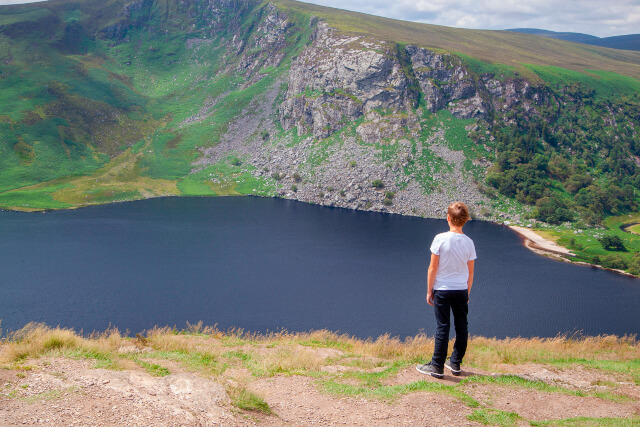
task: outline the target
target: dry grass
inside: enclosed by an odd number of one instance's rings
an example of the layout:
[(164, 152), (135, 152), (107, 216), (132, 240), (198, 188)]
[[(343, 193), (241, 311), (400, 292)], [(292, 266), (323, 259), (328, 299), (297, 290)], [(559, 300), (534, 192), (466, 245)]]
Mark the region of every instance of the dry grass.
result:
[(0, 363), (9, 364), (21, 361), (28, 358), (36, 358), (54, 352), (63, 352), (73, 350), (80, 350), (86, 354), (97, 355), (108, 355), (116, 352), (122, 344), (124, 339), (116, 328), (100, 334), (94, 334), (88, 337), (82, 337), (71, 329), (57, 328), (50, 328), (43, 324), (37, 323), (30, 323), (18, 331), (10, 333), (2, 342), (0, 353)]
[(640, 347), (635, 336), (626, 336), (622, 337), (612, 336), (583, 337), (575, 338), (564, 336), (559, 336), (555, 338), (515, 338), (500, 340), (493, 338), (476, 337), (472, 339), (469, 351), (468, 361), (479, 366), (490, 367), (505, 363), (513, 364), (528, 363), (551, 363), (583, 359), (595, 361), (617, 361), (622, 362), (640, 359)]
[[(324, 330), (305, 333), (282, 332), (260, 335), (237, 330), (221, 331), (214, 327), (203, 327), (201, 323), (182, 331), (169, 328), (156, 328), (137, 338), (123, 337), (116, 329), (84, 337), (69, 329), (49, 328), (44, 325), (32, 323), (6, 337), (0, 345), (0, 364), (7, 366), (24, 360), (50, 354), (74, 354), (81, 357), (120, 360), (119, 348), (135, 346), (148, 352), (139, 356), (152, 359), (172, 358), (191, 369), (210, 375), (218, 376), (227, 369), (238, 368), (260, 377), (278, 374), (306, 374), (320, 371), (325, 366), (346, 363), (352, 365), (356, 359), (361, 366), (404, 366), (431, 358), (434, 343), (432, 338), (420, 334), (403, 340), (385, 335), (373, 340), (362, 340), (345, 335), (340, 335)], [(538, 363), (565, 366), (575, 364), (606, 371), (628, 374), (637, 381), (640, 377), (640, 346), (635, 336), (618, 337), (614, 336), (578, 337), (559, 336), (554, 338), (518, 338), (502, 339), (475, 337), (470, 339), (465, 364), (492, 371), (504, 364)]]

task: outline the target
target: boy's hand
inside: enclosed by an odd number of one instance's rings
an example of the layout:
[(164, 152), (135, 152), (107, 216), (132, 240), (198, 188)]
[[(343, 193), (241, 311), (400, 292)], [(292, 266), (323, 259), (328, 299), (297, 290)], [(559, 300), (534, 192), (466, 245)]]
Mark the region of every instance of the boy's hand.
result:
[(434, 305), (433, 297), (434, 297), (432, 292), (428, 292), (426, 299), (428, 304), (432, 306)]

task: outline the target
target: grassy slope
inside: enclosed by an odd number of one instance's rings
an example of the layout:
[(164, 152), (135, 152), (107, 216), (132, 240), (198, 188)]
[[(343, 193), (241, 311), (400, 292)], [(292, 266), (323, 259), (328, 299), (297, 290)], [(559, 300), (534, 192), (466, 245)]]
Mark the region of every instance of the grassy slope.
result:
[[(201, 37), (207, 24), (189, 19), (169, 0), (158, 1), (149, 12), (149, 26), (170, 31), (152, 34), (143, 28), (130, 28), (125, 44), (86, 36), (120, 20), (123, 1), (113, 0), (109, 2), (62, 0), (33, 5), (0, 7), (0, 24), (5, 26), (0, 37), (0, 86), (0, 152), (0, 207), (29, 210), (70, 207), (171, 194), (202, 195), (229, 194), (273, 194), (273, 183), (252, 178), (249, 168), (223, 162), (191, 175), (192, 163), (199, 155), (198, 149), (216, 144), (232, 120), (257, 96), (264, 92), (273, 80), (286, 71), (288, 62), (251, 87), (239, 88), (245, 76), (223, 71), (224, 39), (231, 34), (217, 33), (204, 48), (186, 49), (186, 39)], [(295, 19), (302, 24), (312, 14), (320, 17), (339, 29), (403, 43), (412, 43), (459, 54), (478, 71), (499, 69), (524, 74), (535, 80), (551, 83), (579, 80), (609, 96), (618, 91), (639, 91), (640, 53), (604, 49), (511, 32), (465, 30), (405, 22), (285, 0), (277, 0), (279, 6), (295, 13)], [(205, 102), (216, 98), (219, 104), (202, 120), (186, 126), (181, 123), (199, 112)], [(246, 15), (239, 32), (249, 34), (259, 16), (255, 11)], [(68, 25), (81, 21), (86, 31), (76, 38), (66, 35)], [(288, 56), (303, 48), (306, 37), (289, 43)], [(474, 145), (467, 137), (459, 138), (464, 149)], [(211, 176), (218, 176), (220, 183), (211, 184)], [(49, 47), (40, 41), (44, 39), (53, 39)], [(585, 73), (585, 69), (605, 71)]]
[[(0, 207), (30, 210), (73, 207), (89, 204), (172, 194), (202, 195), (229, 194), (270, 194), (271, 186), (251, 177), (247, 168), (231, 169), (224, 163), (191, 176), (192, 163), (198, 156), (197, 149), (215, 144), (235, 117), (280, 74), (274, 73), (252, 87), (233, 90), (243, 83), (243, 76), (218, 73), (225, 64), (219, 59), (225, 52), (222, 39), (231, 35), (220, 33), (203, 47), (190, 50), (185, 47), (187, 39), (202, 37), (199, 27), (190, 32), (175, 28), (169, 33), (158, 36), (140, 28), (130, 29), (127, 34), (128, 42), (118, 44), (99, 38), (92, 40), (89, 52), (70, 55), (34, 42), (43, 35), (32, 26), (37, 20), (48, 19), (48, 31), (58, 36), (68, 21), (58, 22), (51, 17), (83, 19), (96, 30), (116, 21), (117, 15), (102, 15), (98, 22), (89, 22), (100, 2), (84, 2), (79, 12), (74, 1), (47, 2), (46, 8), (36, 6), (0, 8), (0, 25), (13, 24), (4, 30), (16, 37), (0, 37), (0, 49), (9, 63), (3, 70), (3, 90), (0, 96), (0, 128), (3, 132), (0, 148), (6, 154), (1, 161)], [(113, 111), (114, 119), (106, 123), (110, 138), (101, 138), (101, 128), (91, 127), (83, 134), (64, 137), (63, 130), (80, 128), (95, 115), (102, 121), (100, 111)], [(215, 110), (202, 120), (187, 126), (181, 125), (184, 120), (198, 113), (207, 99), (219, 100)], [(162, 27), (165, 10), (172, 2), (158, 2), (148, 25)], [(208, 184), (210, 174), (221, 174), (230, 184), (214, 186)], [(185, 17), (176, 11), (171, 27), (186, 27)], [(51, 82), (64, 82), (52, 96), (47, 89)], [(107, 8), (107, 12), (120, 12), (123, 2), (112, 2), (113, 9)], [(34, 70), (29, 61), (36, 57), (41, 67)], [(36, 46), (34, 52), (23, 52), (27, 43)], [(94, 146), (103, 139), (111, 141), (111, 146)], [(254, 25), (254, 19), (247, 18), (244, 27)], [(75, 152), (67, 147), (73, 141)], [(237, 186), (238, 176), (245, 179)]]
[[(575, 253), (576, 258), (568, 258), (573, 261), (592, 263), (596, 256), (600, 258), (614, 256), (624, 259), (630, 266), (633, 261), (635, 254), (640, 253), (640, 235), (622, 229), (623, 225), (640, 223), (640, 213), (635, 212), (606, 218), (603, 224), (603, 228), (578, 230), (573, 227), (568, 227), (563, 225), (545, 228), (539, 228), (535, 230), (540, 235), (570, 249)], [(604, 236), (616, 236), (621, 238), (626, 249), (625, 251), (606, 250), (598, 240)], [(634, 270), (633, 274), (638, 274)]]
[[(403, 372), (415, 373), (413, 367), (433, 352), (433, 339), (421, 335), (402, 341), (386, 336), (364, 341), (323, 331), (304, 333), (280, 333), (263, 336), (234, 331), (222, 332), (214, 328), (202, 327), (201, 323), (182, 331), (168, 328), (156, 329), (132, 339), (123, 336), (115, 329), (88, 339), (68, 330), (31, 324), (0, 342), (0, 367), (23, 373), (31, 370), (34, 359), (44, 356), (94, 360), (96, 368), (121, 369), (135, 365), (155, 376), (170, 375), (176, 366), (227, 385), (233, 404), (241, 409), (269, 412), (268, 404), (258, 397), (245, 394), (253, 381), (278, 375), (298, 375), (312, 378), (320, 391), (340, 397), (357, 397), (361, 399), (380, 399), (391, 403), (403, 395), (422, 391), (445, 394), (473, 409), (469, 419), (489, 424), (514, 425), (525, 420), (515, 413), (501, 411), (492, 405), (492, 399), (479, 400), (473, 388), (482, 385), (492, 388), (492, 396), (528, 391), (546, 398), (563, 395), (573, 396), (587, 406), (596, 402), (609, 402), (614, 405), (633, 404), (636, 389), (640, 384), (640, 348), (635, 338), (600, 337), (533, 339), (520, 338), (500, 340), (475, 337), (470, 340), (465, 361), (465, 368), (494, 375), (472, 375), (457, 383), (401, 379), (399, 384), (394, 379)], [(633, 418), (557, 420), (562, 425), (579, 425), (586, 422), (595, 425), (637, 425), (637, 416)], [(522, 367), (532, 368), (561, 377), (562, 381), (528, 379), (512, 374)], [(576, 372), (580, 378), (574, 383), (566, 381)], [(135, 352), (123, 352), (118, 350), (133, 347)], [(585, 383), (585, 375), (593, 381)]]
[(413, 44), (450, 52), (460, 53), (482, 61), (510, 65), (521, 68), (523, 64), (532, 64), (544, 66), (555, 66), (578, 71), (591, 70), (604, 70), (635, 78), (640, 78), (640, 52), (623, 51), (590, 46), (542, 37), (504, 31), (472, 30), (408, 22), (288, 0), (275, 0), (284, 6), (316, 15), (340, 30), (368, 35), (390, 41)]

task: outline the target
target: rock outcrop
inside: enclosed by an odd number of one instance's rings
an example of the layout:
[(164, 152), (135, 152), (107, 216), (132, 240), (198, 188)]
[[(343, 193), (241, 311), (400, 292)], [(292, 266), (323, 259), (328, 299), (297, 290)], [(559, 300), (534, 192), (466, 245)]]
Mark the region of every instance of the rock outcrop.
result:
[[(524, 79), (475, 73), (458, 56), (434, 52), (421, 46), (403, 45), (366, 36), (340, 32), (317, 18), (310, 19), (306, 44), (300, 43), (300, 23), (277, 7), (267, 3), (253, 8), (252, 26), (236, 27), (232, 18), (226, 32), (225, 72), (234, 72), (243, 76), (242, 88), (248, 88), (290, 59), (289, 67), (262, 95), (256, 96), (250, 108), (228, 125), (228, 131), (219, 144), (202, 150), (203, 157), (194, 164), (194, 171), (236, 155), (253, 168), (252, 175), (262, 181), (272, 181), (278, 196), (325, 205), (437, 217), (452, 199), (461, 199), (469, 204), (479, 218), (489, 214), (489, 201), (478, 188), (477, 173), (492, 165), (483, 157), (474, 158), (471, 168), (463, 152), (453, 149), (447, 138), (448, 125), (441, 119), (434, 122), (427, 119), (446, 109), (453, 117), (476, 121), (465, 129), (480, 145), (495, 114), (503, 115), (515, 106), (530, 114), (536, 114), (535, 106), (550, 102), (547, 95)], [(299, 142), (293, 141), (289, 130), (296, 130)], [(293, 42), (301, 46), (297, 52), (290, 49)], [(213, 8), (229, 12), (234, 6)], [(213, 19), (212, 26), (222, 21)]]
[(298, 128), (299, 135), (311, 132), (315, 138), (325, 138), (342, 128), (345, 123), (356, 120), (374, 109), (388, 109), (394, 111), (410, 110), (416, 107), (418, 94), (412, 87), (409, 79), (403, 71), (395, 50), (396, 46), (391, 43), (371, 40), (361, 36), (351, 36), (338, 33), (323, 22), (318, 22), (312, 38), (313, 43), (294, 60), (289, 73), (288, 86), (284, 101), (280, 107), (280, 120), (284, 129)]
[[(269, 95), (258, 97), (246, 114), (256, 119), (237, 118), (220, 144), (202, 151), (204, 156), (195, 163), (196, 171), (236, 154), (254, 168), (253, 175), (260, 180), (273, 180), (278, 196), (325, 205), (435, 217), (455, 198), (465, 200), (480, 218), (487, 212), (488, 200), (479, 190), (462, 152), (451, 149), (446, 136), (447, 125), (441, 122), (427, 126), (423, 118), (447, 109), (455, 118), (477, 120), (465, 130), (478, 134), (480, 128), (486, 129), (491, 114), (504, 112), (517, 105), (534, 106), (547, 101), (543, 94), (525, 80), (473, 73), (456, 55), (437, 53), (423, 47), (399, 44), (363, 36), (343, 33), (313, 17), (307, 44), (292, 57), (288, 71), (267, 91)], [(265, 67), (278, 67), (283, 63), (297, 23), (275, 6), (267, 4), (256, 9), (261, 15), (252, 31), (238, 32), (226, 41), (228, 70), (234, 70), (245, 78), (243, 88), (263, 79)], [(278, 137), (278, 125), (286, 132), (295, 129), (302, 142), (293, 143), (290, 137)], [(486, 170), (491, 164), (483, 158), (473, 160), (474, 167)], [(286, 88), (277, 96), (278, 86)]]

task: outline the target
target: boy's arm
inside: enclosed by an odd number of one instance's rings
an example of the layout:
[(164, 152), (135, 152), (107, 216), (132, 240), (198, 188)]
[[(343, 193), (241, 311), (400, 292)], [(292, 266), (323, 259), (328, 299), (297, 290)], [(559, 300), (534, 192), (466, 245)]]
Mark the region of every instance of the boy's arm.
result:
[(431, 258), (430, 264), (428, 270), (428, 286), (427, 301), (429, 305), (433, 306), (433, 291), (435, 280), (439, 265), (439, 256), (432, 253)]
[(469, 277), (467, 283), (468, 289), (468, 293), (470, 293), (471, 288), (472, 288), (474, 276), (474, 268), (475, 260), (472, 260), (467, 262), (469, 274)]

